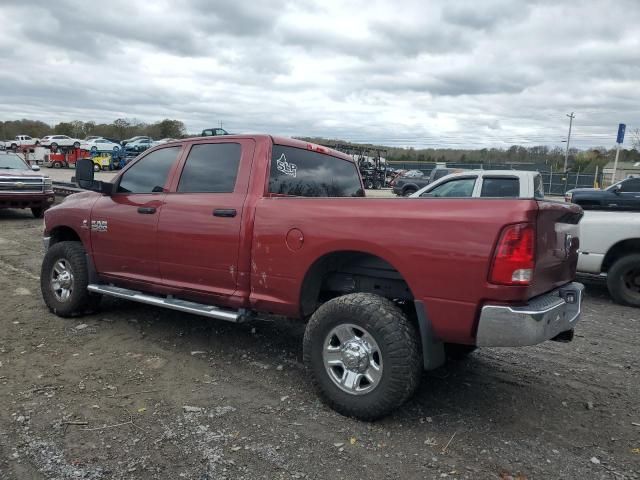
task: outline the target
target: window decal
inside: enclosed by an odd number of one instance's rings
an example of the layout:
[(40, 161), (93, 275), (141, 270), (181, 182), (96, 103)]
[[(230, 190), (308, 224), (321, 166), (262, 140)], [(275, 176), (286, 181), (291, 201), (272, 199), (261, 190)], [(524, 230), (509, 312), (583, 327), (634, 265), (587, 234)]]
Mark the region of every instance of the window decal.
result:
[(295, 178), (297, 173), (297, 164), (287, 162), (284, 152), (278, 160), (277, 158), (277, 170), (285, 174), (291, 176)]

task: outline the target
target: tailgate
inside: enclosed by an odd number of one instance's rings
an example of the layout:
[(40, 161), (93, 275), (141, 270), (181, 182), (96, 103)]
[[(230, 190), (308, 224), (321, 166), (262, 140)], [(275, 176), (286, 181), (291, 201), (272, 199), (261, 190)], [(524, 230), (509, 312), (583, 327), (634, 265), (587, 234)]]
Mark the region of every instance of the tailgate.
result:
[(559, 287), (571, 281), (575, 278), (578, 257), (579, 239), (579, 229), (578, 224), (583, 214), (582, 209), (577, 205), (559, 202), (545, 201), (539, 201), (536, 228), (536, 261), (533, 284), (529, 294), (534, 297)]

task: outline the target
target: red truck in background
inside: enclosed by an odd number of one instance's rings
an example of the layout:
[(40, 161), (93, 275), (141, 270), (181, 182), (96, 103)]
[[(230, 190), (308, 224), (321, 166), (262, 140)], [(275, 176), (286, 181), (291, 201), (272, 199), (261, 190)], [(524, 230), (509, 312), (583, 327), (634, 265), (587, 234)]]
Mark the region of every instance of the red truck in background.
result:
[(434, 198), (400, 199), (366, 198), (357, 167), (349, 156), (314, 144), (264, 134), (193, 138), (161, 145), (142, 154), (108, 183), (93, 180), (93, 168), (89, 160), (78, 160), (76, 177), (81, 187), (91, 191), (75, 194), (46, 212), (41, 286), (44, 299), (50, 310), (63, 318), (95, 310), (102, 294), (234, 322), (247, 321), (259, 313), (299, 318), (307, 323), (302, 354), (318, 392), (327, 403), (342, 414), (368, 420), (384, 416), (408, 399), (418, 386), (421, 370), (442, 366), (447, 351), (462, 354), (484, 346), (525, 346), (550, 339), (569, 341), (581, 310), (583, 286), (573, 282), (577, 263), (578, 225), (583, 213), (579, 206), (542, 200), (489, 198)]

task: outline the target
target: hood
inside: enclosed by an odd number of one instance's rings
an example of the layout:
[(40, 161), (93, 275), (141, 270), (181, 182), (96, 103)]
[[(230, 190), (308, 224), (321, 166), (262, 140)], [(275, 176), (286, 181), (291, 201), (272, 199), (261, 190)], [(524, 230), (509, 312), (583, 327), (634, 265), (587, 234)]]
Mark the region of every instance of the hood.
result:
[(40, 178), (45, 176), (43, 173), (35, 171), (29, 170), (16, 170), (0, 169), (0, 177), (15, 177), (36, 178)]
[(569, 190), (564, 194), (572, 194), (578, 192), (597, 191), (603, 191), (602, 189), (596, 188), (575, 188), (570, 190)]

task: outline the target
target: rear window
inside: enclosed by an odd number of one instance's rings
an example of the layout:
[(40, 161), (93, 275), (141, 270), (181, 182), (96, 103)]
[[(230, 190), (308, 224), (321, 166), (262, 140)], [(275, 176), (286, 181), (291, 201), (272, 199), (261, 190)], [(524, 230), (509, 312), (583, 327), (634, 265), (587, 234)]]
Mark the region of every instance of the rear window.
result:
[(544, 199), (545, 195), (544, 189), (544, 185), (543, 181), (542, 176), (538, 174), (538, 175), (535, 176), (534, 183), (535, 188), (534, 197), (537, 199)]
[(498, 177), (494, 178), (488, 177), (484, 177), (480, 197), (516, 198), (519, 197), (520, 186), (518, 178)]
[(285, 195), (311, 197), (353, 197), (364, 196), (358, 172), (354, 163), (349, 161), (312, 151), (286, 146), (274, 145), (273, 148), (270, 173), (269, 188), (270, 193)]

